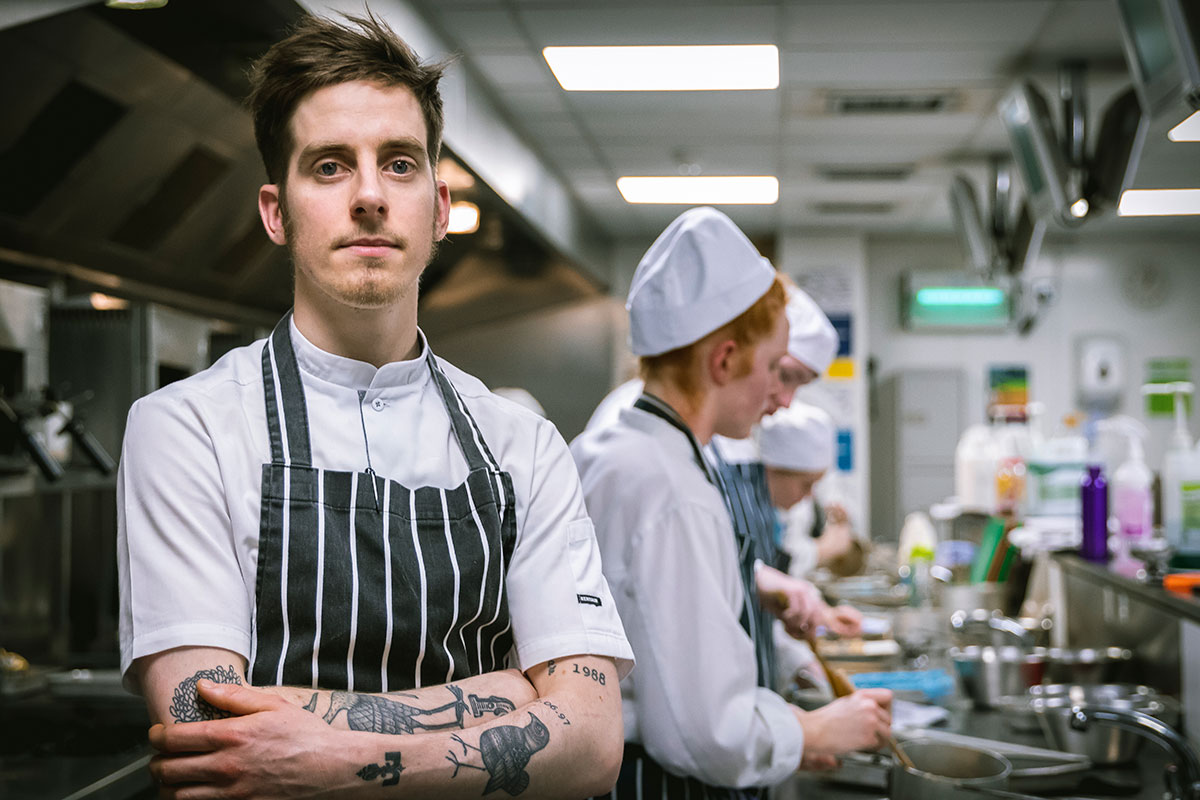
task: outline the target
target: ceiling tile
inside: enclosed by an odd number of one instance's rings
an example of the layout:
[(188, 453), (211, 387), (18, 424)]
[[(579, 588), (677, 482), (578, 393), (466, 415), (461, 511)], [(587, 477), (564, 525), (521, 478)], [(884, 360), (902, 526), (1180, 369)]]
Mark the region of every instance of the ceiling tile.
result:
[(789, 47), (799, 46), (816, 49), (849, 49), (847, 45), (880, 45), (890, 48), (918, 47), (922, 49), (937, 49), (951, 43), (957, 45), (999, 43), (1010, 45), (1022, 45), (1036, 33), (1055, 0), (994, 0), (990, 2), (890, 2), (853, 3), (841, 2), (793, 2), (784, 4), (784, 27), (782, 41)]
[(519, 15), (539, 48), (547, 45), (712, 44), (774, 43), (777, 35), (778, 12), (774, 4), (727, 4), (681, 9), (677, 4), (648, 2), (631, 4), (604, 4), (601, 8), (594, 5), (568, 9), (550, 8), (520, 8)]
[(552, 74), (542, 58), (525, 52), (511, 51), (483, 51), (472, 53), (470, 57), (472, 61), (485, 77), (488, 82), (501, 91), (512, 88), (519, 89), (551, 89), (557, 86)]
[(512, 15), (507, 10), (457, 9), (450, 10), (442, 9), (440, 13), (441, 26), (451, 38), (463, 44), (469, 43), (471, 50), (482, 49), (496, 50), (511, 48), (526, 48), (528, 43), (520, 28), (516, 25)]

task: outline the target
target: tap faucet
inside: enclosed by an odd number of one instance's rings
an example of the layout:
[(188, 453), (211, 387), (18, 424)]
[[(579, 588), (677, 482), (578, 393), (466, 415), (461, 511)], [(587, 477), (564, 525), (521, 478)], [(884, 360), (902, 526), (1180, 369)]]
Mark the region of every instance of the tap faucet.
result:
[(1134, 711), (1126, 711), (1103, 707), (1080, 705), (1072, 707), (1070, 724), (1073, 729), (1084, 732), (1094, 723), (1110, 724), (1143, 736), (1153, 741), (1174, 755), (1177, 763), (1168, 766), (1166, 780), (1170, 795), (1175, 800), (1200, 800), (1200, 757), (1186, 740), (1170, 726), (1149, 715)]

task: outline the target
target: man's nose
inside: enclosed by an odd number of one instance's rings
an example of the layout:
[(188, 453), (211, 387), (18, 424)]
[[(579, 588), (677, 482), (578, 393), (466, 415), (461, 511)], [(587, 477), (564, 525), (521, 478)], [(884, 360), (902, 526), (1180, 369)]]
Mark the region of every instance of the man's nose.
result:
[(384, 218), (387, 212), (387, 204), (379, 176), (372, 171), (367, 170), (358, 172), (356, 179), (355, 191), (352, 201), (352, 216), (357, 219), (368, 220)]

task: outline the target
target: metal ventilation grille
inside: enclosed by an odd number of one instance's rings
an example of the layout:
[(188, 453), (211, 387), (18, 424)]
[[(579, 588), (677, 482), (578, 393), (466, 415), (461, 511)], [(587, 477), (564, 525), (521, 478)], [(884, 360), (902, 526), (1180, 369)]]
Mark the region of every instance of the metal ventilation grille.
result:
[(169, 232), (194, 205), (199, 198), (231, 167), (229, 162), (202, 147), (196, 147), (189, 152), (163, 181), (150, 199), (131, 213), (112, 236), (112, 241), (142, 250), (149, 250), (162, 241)]
[(911, 177), (915, 169), (915, 164), (907, 164), (881, 165), (825, 165), (816, 167), (815, 171), (818, 177), (831, 182), (897, 182), (906, 180)]
[(881, 215), (893, 212), (896, 207), (896, 203), (880, 202), (820, 202), (812, 205), (813, 210), (817, 213), (823, 215)]
[(892, 114), (901, 115), (942, 113), (957, 110), (961, 104), (961, 99), (956, 92), (949, 91), (915, 93), (885, 92), (855, 92), (849, 93), (833, 92), (827, 96), (826, 109), (828, 113), (838, 115), (871, 115)]
[(127, 108), (79, 82), (70, 81), (56, 94), (7, 150), (0, 154), (0, 173), (5, 177), (0, 183), (0, 211), (19, 216), (29, 214), (62, 181), (93, 146), (119, 122)]

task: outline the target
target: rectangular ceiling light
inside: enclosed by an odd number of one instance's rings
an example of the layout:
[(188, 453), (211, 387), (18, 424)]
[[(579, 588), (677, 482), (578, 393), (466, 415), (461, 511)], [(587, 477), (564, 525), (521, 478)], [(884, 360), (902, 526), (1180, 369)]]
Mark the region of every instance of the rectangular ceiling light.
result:
[(765, 204), (777, 203), (779, 195), (779, 182), (775, 176), (690, 176), (640, 177), (626, 176), (618, 179), (617, 188), (628, 203), (680, 204), (691, 205)]
[(715, 91), (776, 89), (779, 84), (779, 58), (775, 45), (691, 45), (685, 46), (609, 46), (549, 47), (543, 48), (543, 55), (560, 85), (567, 91)]
[(1200, 141), (1200, 111), (1196, 111), (1168, 132), (1168, 137), (1171, 141), (1178, 142), (1195, 142)]
[(1149, 216), (1194, 215), (1200, 214), (1200, 189), (1131, 189), (1122, 193), (1118, 211), (1119, 216)]

